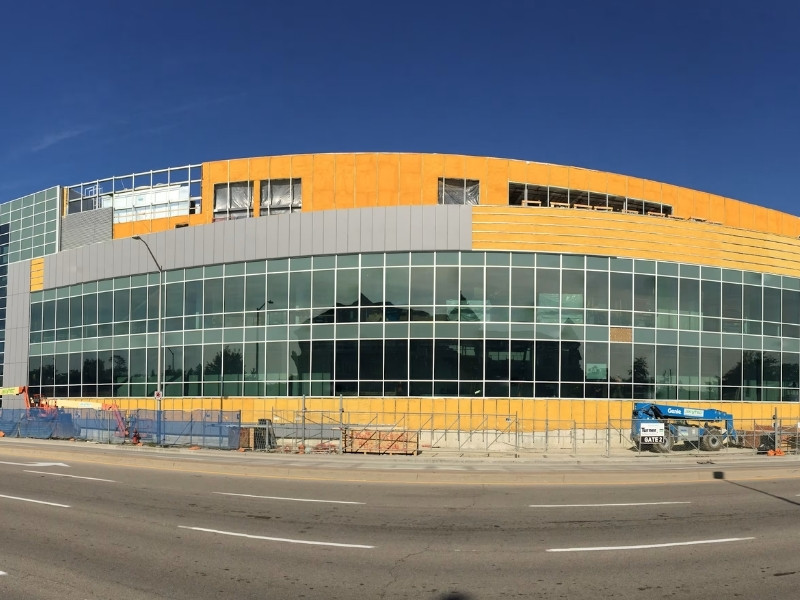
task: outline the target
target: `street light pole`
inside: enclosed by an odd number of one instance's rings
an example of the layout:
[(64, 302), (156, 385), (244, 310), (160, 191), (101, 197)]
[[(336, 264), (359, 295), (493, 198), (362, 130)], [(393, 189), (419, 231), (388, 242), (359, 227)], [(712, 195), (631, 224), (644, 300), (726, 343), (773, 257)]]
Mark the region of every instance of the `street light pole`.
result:
[(162, 374), (162, 307), (163, 285), (163, 268), (156, 258), (147, 242), (140, 235), (136, 235), (132, 238), (143, 243), (151, 257), (159, 272), (158, 297), (158, 316), (157, 351), (158, 355), (157, 360), (157, 387), (155, 396), (156, 404), (156, 445), (161, 445), (161, 426)]

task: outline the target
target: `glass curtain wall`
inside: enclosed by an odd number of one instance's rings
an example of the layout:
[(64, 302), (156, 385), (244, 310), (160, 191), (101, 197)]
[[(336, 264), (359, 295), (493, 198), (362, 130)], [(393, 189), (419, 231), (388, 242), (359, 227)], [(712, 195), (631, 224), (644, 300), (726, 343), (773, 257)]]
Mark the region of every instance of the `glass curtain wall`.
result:
[[(170, 396), (279, 396), (318, 395), (614, 398), (702, 400), (798, 401), (800, 350), (800, 279), (693, 265), (605, 257), (526, 253), (432, 252), (299, 257), (166, 271), (164, 289), (164, 392)], [(29, 384), (35, 390), (52, 397), (148, 396), (156, 389), (158, 276), (151, 273), (32, 293)]]

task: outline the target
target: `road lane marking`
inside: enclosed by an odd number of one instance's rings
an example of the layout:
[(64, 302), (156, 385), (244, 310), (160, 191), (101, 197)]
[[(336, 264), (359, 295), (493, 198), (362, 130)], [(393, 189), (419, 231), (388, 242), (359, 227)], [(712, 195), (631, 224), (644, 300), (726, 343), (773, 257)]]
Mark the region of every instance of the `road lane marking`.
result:
[(214, 494), (230, 496), (247, 497), (252, 498), (291, 501), (304, 502), (330, 503), (337, 504), (364, 505), (365, 502), (328, 500), (320, 499), (291, 498), (289, 497), (279, 497), (255, 495), (234, 493), (214, 492)]
[(532, 508), (567, 508), (590, 507), (622, 507), (639, 506), (662, 505), (687, 504), (692, 503), (689, 501), (667, 501), (663, 502), (652, 502), (630, 503), (618, 503), (596, 504), (550, 504), (528, 505)]
[(55, 466), (68, 467), (70, 466), (64, 463), (56, 462), (44, 462), (26, 463), (8, 462), (4, 461), (0, 461), (0, 465), (1, 464), (16, 466), (39, 467)]
[(179, 528), (203, 532), (213, 533), (230, 536), (261, 540), (300, 544), (339, 547), (344, 548), (367, 549), (372, 549), (376, 547), (371, 545), (348, 544), (344, 543), (326, 542), (273, 537), (248, 534), (210, 529), (206, 528), (182, 526), (178, 526)]
[(61, 504), (43, 501), (33, 499), (4, 495), (0, 494), (0, 498), (4, 498), (8, 499), (17, 500), (35, 503), (40, 504), (53, 506), (67, 508), (71, 507), (68, 505)]
[(24, 470), (24, 472), (64, 477), (96, 481), (116, 483), (116, 481), (112, 480), (97, 478), (65, 474), (61, 473), (45, 472), (29, 470)]
[(756, 539), (753, 537), (745, 537), (741, 538), (729, 538), (710, 540), (703, 540), (684, 542), (680, 542), (657, 544), (640, 545), (618, 546), (594, 547), (584, 547), (566, 548), (546, 549), (546, 552), (575, 552), (598, 551), (631, 550), (660, 548), (708, 544), (713, 544), (734, 542), (751, 540)]
[(0, 571), (0, 576), (5, 576), (8, 574), (5, 572)]

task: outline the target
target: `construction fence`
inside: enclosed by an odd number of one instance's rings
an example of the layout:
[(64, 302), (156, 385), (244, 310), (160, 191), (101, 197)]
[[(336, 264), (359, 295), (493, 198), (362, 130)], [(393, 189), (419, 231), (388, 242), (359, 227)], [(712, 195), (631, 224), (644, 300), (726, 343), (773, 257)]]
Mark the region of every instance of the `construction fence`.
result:
[[(0, 434), (12, 437), (72, 439), (111, 444), (136, 443), (164, 446), (195, 447), (236, 450), (240, 449), (292, 453), (434, 454), (439, 453), (462, 453), (495, 455), (554, 454), (581, 456), (610, 456), (621, 452), (647, 453), (650, 447), (637, 447), (631, 440), (631, 419), (610, 419), (605, 422), (581, 422), (572, 420), (524, 419), (514, 415), (469, 415), (441, 413), (399, 415), (395, 413), (297, 410), (270, 410), (255, 422), (243, 423), (239, 412), (214, 410), (170, 411), (139, 410), (125, 411), (113, 410), (50, 408), (46, 409), (0, 409)], [(800, 422), (775, 419), (769, 421), (749, 420), (736, 422), (737, 442), (722, 447), (722, 452), (738, 452), (800, 454)], [(708, 454), (690, 443), (672, 447), (671, 453)]]
[(71, 439), (113, 444), (128, 443), (137, 443), (167, 446), (193, 446), (226, 449), (231, 447), (231, 436), (236, 439), (241, 423), (240, 413), (208, 410), (186, 411), (158, 411), (140, 409), (132, 411), (57, 408), (0, 409), (0, 431), (3, 436), (45, 439)]

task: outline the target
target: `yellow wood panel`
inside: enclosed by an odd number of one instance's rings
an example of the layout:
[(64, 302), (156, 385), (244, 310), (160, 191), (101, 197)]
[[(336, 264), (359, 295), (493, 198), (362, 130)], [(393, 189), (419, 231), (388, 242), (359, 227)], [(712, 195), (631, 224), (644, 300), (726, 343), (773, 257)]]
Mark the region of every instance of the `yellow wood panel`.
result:
[(788, 215), (783, 213), (779, 213), (780, 226), (780, 233), (787, 236), (796, 237), (798, 236), (798, 228), (797, 230), (798, 221), (797, 219)]
[[(671, 185), (666, 184), (662, 184), (661, 187), (662, 194), (662, 198), (661, 202), (666, 205), (673, 207), (673, 214), (677, 214), (677, 205), (676, 207), (678, 191), (676, 187)], [(686, 216), (685, 214), (680, 216)]]
[(479, 181), (479, 202), (483, 204), (507, 204), (507, 194), (502, 195), (506, 197), (504, 202), (498, 202), (492, 198), (488, 178), (488, 168), (487, 163), (488, 159), (484, 157), (468, 156), (464, 156), (463, 159), (465, 178)]
[(249, 181), (250, 179), (249, 159), (233, 159), (227, 162), (229, 168), (228, 175), (229, 181), (234, 182), (245, 181)]
[(627, 196), (633, 198), (642, 199), (644, 195), (644, 181), (638, 178), (627, 176), (627, 190), (628, 188)]
[(441, 176), (452, 178), (466, 178), (466, 173), (464, 156), (460, 155), (443, 155), (444, 161), (444, 169)]
[(355, 206), (359, 208), (376, 206), (377, 200), (377, 159), (375, 154), (370, 153), (368, 154), (355, 154), (355, 168), (356, 172), (355, 183)]
[(222, 161), (216, 161), (203, 163), (203, 182), (208, 181), (212, 183), (223, 183), (228, 181), (228, 163), (227, 159)]
[(609, 194), (621, 196), (627, 196), (627, 179), (625, 176), (616, 174), (608, 173), (608, 185), (607, 189)]
[(269, 157), (258, 157), (250, 159), (250, 172), (253, 181), (260, 180), (265, 180), (270, 178), (269, 173), (269, 167), (270, 161)]
[(568, 167), (557, 165), (549, 165), (549, 185), (557, 187), (568, 188), (569, 186), (569, 172)]
[(588, 190), (593, 192), (602, 193), (607, 193), (607, 185), (608, 175), (604, 172), (592, 170), (588, 172)]
[[(524, 161), (514, 160), (509, 160), (504, 162), (506, 163), (506, 172), (507, 180), (512, 182), (523, 183), (528, 182), (527, 167), (526, 163)], [(492, 160), (490, 160), (489, 168), (491, 173), (496, 167), (499, 171), (503, 171), (501, 167), (494, 165), (498, 161)]]
[(661, 185), (660, 183), (648, 180), (643, 180), (643, 192), (642, 199), (651, 202), (662, 202)]
[(589, 171), (585, 169), (574, 167), (569, 167), (568, 172), (569, 188), (577, 190), (588, 190), (589, 184)]
[(774, 210), (766, 209), (767, 225), (767, 231), (781, 232), (781, 222), (780, 213)]
[(183, 226), (187, 225), (192, 226), (204, 224), (208, 223), (207, 215), (213, 214), (213, 210), (209, 210), (206, 214), (198, 214), (155, 219), (151, 219), (124, 223), (113, 224), (112, 229), (112, 238), (115, 239), (130, 237), (136, 235), (151, 233), (174, 229), (178, 226)]
[(549, 165), (542, 163), (532, 162), (527, 164), (527, 173), (526, 182), (532, 184), (545, 186), (550, 185)]
[(377, 167), (378, 179), (377, 186), (378, 190), (377, 203), (378, 206), (397, 206), (399, 201), (399, 154), (382, 154), (377, 155)]
[(400, 177), (399, 184), (399, 202), (401, 206), (414, 205), (419, 205), (422, 201), (422, 156), (418, 154), (401, 154), (399, 158)]
[(313, 155), (296, 155), (291, 157), (291, 176), (295, 178), (301, 178), (303, 179), (312, 177), (313, 163)]
[[(309, 204), (309, 210), (325, 210), (334, 208), (334, 179), (335, 165), (334, 156), (321, 154), (314, 157), (313, 171), (312, 194), (311, 202)], [(306, 204), (304, 197), (304, 208)]]
[[(800, 241), (786, 237), (728, 228), (712, 224), (642, 216), (588, 213), (584, 211), (549, 209), (522, 210), (515, 207), (500, 209), (479, 207), (474, 210), (473, 245), (475, 249), (507, 249), (537, 251), (554, 251), (628, 255), (636, 257), (699, 262), (732, 268), (754, 269), (786, 274), (797, 274), (797, 265), (800, 260)], [(652, 239), (658, 239), (660, 243), (653, 245)]]
[(341, 209), (352, 208), (356, 206), (356, 189), (357, 185), (356, 158), (355, 154), (336, 154), (334, 157), (335, 168), (334, 181), (334, 205), (336, 209)]
[(676, 214), (687, 217), (693, 216), (694, 206), (692, 191), (685, 188), (676, 187), (677, 196), (675, 205), (676, 209)]
[(741, 203), (735, 200), (729, 198), (725, 198), (725, 217), (722, 224), (733, 227), (740, 227), (740, 209)]
[(464, 177), (468, 179), (476, 179), (484, 181), (487, 175), (487, 163), (489, 159), (484, 157), (470, 156), (463, 156), (464, 172)]
[(271, 157), (269, 167), (270, 179), (280, 179), (292, 177), (292, 157), (287, 155), (279, 156)]
[[(508, 183), (510, 178), (508, 174), (510, 169), (509, 161), (500, 159), (488, 159), (485, 164), (486, 173), (485, 182), (482, 184), (486, 192), (484, 195), (484, 189), (481, 190), (481, 204), (508, 205)], [(519, 179), (515, 181), (525, 181)]]
[(709, 194), (710, 211), (709, 216), (710, 220), (719, 223), (723, 223), (725, 218), (725, 199), (720, 196)]
[(709, 195), (703, 192), (693, 191), (693, 210), (690, 216), (705, 219), (710, 219), (710, 204)]
[(753, 228), (755, 224), (755, 217), (754, 206), (750, 204), (744, 203), (740, 203), (739, 207), (740, 221), (740, 227), (744, 228), (749, 229)]
[(438, 203), (438, 179), (444, 176), (444, 171), (445, 163), (443, 155), (422, 155), (422, 204), (429, 205)]
[(769, 211), (766, 208), (758, 206), (754, 206), (753, 219), (754, 217), (754, 228), (763, 231), (768, 230), (769, 225), (768, 216)]

